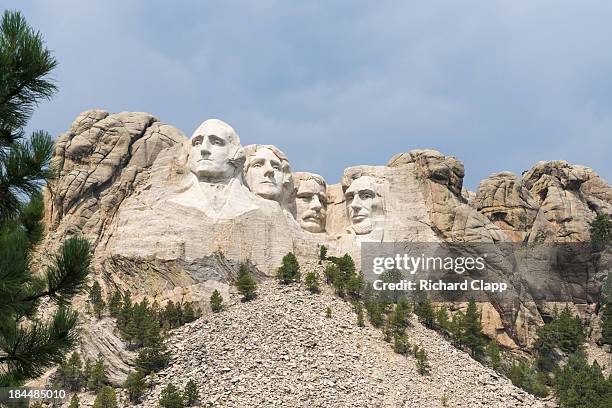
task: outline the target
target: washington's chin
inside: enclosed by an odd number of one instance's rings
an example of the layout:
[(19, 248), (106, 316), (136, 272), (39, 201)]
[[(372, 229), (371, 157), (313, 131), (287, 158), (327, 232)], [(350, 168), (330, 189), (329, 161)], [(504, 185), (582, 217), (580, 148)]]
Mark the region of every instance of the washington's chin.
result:
[(233, 169), (224, 169), (205, 167), (201, 166), (196, 169), (192, 169), (192, 173), (193, 173), (197, 176), (199, 180), (216, 179), (225, 179), (233, 177), (234, 173)]

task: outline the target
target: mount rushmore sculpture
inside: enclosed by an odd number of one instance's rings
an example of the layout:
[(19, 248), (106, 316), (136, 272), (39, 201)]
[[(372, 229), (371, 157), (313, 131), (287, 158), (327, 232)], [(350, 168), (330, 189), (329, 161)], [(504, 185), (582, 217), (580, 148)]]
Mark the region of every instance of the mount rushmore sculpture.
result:
[[(187, 296), (194, 300), (205, 300), (215, 288), (226, 292), (236, 273), (238, 262), (245, 262), (260, 277), (273, 276), (284, 255), (293, 251), (306, 268), (317, 268), (319, 247), (324, 244), (333, 256), (348, 253), (358, 260), (362, 242), (567, 242), (588, 240), (589, 222), (599, 213), (612, 213), (612, 188), (591, 169), (561, 161), (541, 162), (520, 177), (509, 172), (497, 173), (481, 182), (477, 193), (463, 189), (464, 167), (459, 160), (432, 150), (414, 150), (394, 156), (386, 165), (348, 167), (337, 184), (330, 184), (316, 173), (292, 172), (288, 156), (273, 145), (242, 145), (239, 135), (229, 124), (215, 118), (204, 121), (189, 139), (179, 130), (146, 113), (128, 112), (113, 114), (99, 109), (83, 112), (56, 142), (55, 160), (58, 176), (46, 189), (46, 215), (49, 232), (40, 252), (51, 251), (67, 236), (81, 234), (92, 242), (94, 269), (109, 290), (117, 286), (146, 296)], [(496, 303), (484, 313), (485, 328), (503, 343), (525, 343), (532, 337), (526, 328), (542, 321), (541, 312), (526, 289), (508, 276), (509, 283), (524, 296), (510, 310)], [(566, 288), (584, 277), (553, 276), (548, 280), (576, 303), (589, 304), (586, 294)]]

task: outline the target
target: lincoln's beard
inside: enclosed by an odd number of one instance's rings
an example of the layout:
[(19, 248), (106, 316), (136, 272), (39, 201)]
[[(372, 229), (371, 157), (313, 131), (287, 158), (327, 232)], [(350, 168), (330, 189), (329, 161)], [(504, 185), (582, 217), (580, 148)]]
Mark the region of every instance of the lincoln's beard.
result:
[(365, 219), (358, 223), (352, 225), (353, 230), (354, 230), (357, 235), (361, 235), (370, 233), (373, 229), (373, 225), (372, 221), (368, 218), (369, 219)]

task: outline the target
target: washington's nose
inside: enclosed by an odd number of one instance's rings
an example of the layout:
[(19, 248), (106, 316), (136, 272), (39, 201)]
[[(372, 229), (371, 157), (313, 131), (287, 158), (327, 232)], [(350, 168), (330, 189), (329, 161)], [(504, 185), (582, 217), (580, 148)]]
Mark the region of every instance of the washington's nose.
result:
[(210, 155), (211, 154), (210, 147), (208, 143), (202, 143), (201, 145), (200, 152), (203, 157), (206, 157)]

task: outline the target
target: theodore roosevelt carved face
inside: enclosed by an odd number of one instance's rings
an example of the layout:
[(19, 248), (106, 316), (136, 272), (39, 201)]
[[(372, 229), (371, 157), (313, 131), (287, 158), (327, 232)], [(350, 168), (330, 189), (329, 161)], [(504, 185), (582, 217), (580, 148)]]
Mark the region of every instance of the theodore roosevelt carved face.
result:
[(383, 200), (376, 182), (371, 176), (361, 176), (352, 182), (345, 192), (345, 198), (349, 219), (353, 228), (357, 234), (366, 234), (372, 231), (374, 226), (373, 222), (383, 216)]
[(294, 175), (297, 218), (300, 225), (304, 230), (315, 233), (325, 232), (325, 225), (327, 208), (326, 184), (321, 176), (309, 173), (296, 173)]
[(191, 145), (189, 157), (189, 165), (191, 172), (197, 176), (199, 181), (216, 182), (222, 182), (237, 176), (243, 165), (245, 157), (244, 151), (240, 145), (239, 137), (232, 127), (222, 121), (215, 119), (211, 119), (202, 123), (196, 130), (191, 139)]
[(289, 170), (289, 164), (286, 156), (279, 150), (275, 147), (270, 145), (251, 145), (246, 148), (247, 153), (245, 168), (245, 181), (252, 192), (266, 199), (282, 202), (285, 195), (285, 190), (290, 183), (291, 176)]

